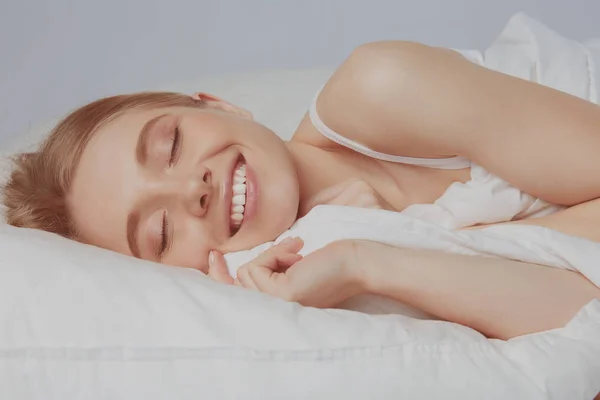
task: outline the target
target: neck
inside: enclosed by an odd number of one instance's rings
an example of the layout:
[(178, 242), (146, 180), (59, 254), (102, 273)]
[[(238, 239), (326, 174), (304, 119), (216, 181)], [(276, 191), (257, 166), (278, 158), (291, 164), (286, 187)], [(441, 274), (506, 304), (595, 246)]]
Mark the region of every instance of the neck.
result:
[(344, 163), (340, 154), (302, 143), (296, 142), (285, 142), (289, 152), (297, 174), (299, 185), (299, 207), (298, 218), (302, 217), (309, 211), (306, 207), (311, 198), (322, 191), (357, 176), (354, 170), (348, 163)]

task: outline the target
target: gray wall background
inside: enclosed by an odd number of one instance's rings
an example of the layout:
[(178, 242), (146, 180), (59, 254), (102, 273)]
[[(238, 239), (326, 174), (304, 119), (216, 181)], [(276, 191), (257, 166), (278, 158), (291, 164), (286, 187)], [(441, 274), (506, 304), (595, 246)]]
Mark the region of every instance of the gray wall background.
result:
[(150, 89), (155, 86), (205, 77), (264, 69), (310, 68), (336, 66), (357, 44), (382, 39), (407, 39), (440, 46), (481, 49), (491, 42), (512, 14), (522, 10), (570, 38), (582, 40), (600, 36), (600, 0), (211, 0), (0, 0), (0, 143), (34, 125), (63, 114), (82, 103), (110, 94)]

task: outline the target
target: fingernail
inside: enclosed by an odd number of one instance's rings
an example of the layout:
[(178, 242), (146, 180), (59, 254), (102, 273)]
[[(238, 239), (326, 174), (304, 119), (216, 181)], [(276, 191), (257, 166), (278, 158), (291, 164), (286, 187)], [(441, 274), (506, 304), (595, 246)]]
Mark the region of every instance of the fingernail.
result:
[(214, 264), (215, 259), (214, 252), (215, 251), (210, 251), (209, 254), (209, 264)]
[(281, 244), (285, 244), (289, 243), (295, 239), (291, 237), (289, 237), (285, 239), (281, 242)]

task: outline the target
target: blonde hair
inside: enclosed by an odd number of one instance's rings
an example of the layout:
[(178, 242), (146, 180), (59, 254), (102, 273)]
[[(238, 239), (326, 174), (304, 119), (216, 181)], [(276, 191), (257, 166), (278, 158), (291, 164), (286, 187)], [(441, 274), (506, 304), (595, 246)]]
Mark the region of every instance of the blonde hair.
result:
[(83, 106), (70, 114), (57, 124), (36, 152), (20, 154), (13, 159), (13, 171), (3, 188), (2, 201), (6, 208), (5, 216), (8, 223), (15, 226), (45, 230), (72, 239), (77, 239), (77, 230), (70, 220), (66, 199), (73, 177), (81, 156), (87, 144), (99, 128), (128, 110), (139, 108), (183, 107), (202, 107), (204, 103), (187, 95), (167, 92), (146, 92), (134, 94), (122, 95), (104, 98)]

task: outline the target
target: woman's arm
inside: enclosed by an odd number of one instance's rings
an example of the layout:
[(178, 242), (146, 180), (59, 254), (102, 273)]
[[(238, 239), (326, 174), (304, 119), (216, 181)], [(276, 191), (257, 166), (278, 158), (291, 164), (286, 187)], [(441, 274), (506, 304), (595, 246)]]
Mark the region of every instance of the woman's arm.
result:
[[(594, 298), (600, 298), (600, 289), (580, 274), (571, 271), (508, 260), (437, 252), (402, 249), (368, 241), (344, 240), (333, 243), (292, 262), (282, 262), (282, 257), (293, 257), (302, 246), (302, 240), (295, 238), (281, 243), (277, 249), (242, 267), (237, 272), (237, 284), (309, 306), (327, 308), (335, 306), (347, 299), (362, 293), (372, 293), (390, 297), (446, 320), (471, 327), (490, 337), (506, 339), (521, 335), (562, 327), (586, 304)], [(215, 257), (211, 263), (222, 263), (220, 269), (227, 270), (222, 257)]]
[(391, 41), (362, 45), (347, 59), (329, 81), (318, 100), (318, 111), (326, 124), (347, 137), (379, 151), (417, 157), (465, 156), (528, 193), (557, 204), (572, 205), (600, 197), (600, 107), (588, 102), (556, 90), (490, 70), (472, 63), (457, 53), (414, 43)]
[(472, 327), (489, 337), (507, 339), (525, 334), (563, 327), (586, 304), (594, 298), (600, 298), (600, 289), (580, 274), (570, 271), (508, 260), (434, 252), (402, 249), (373, 242), (356, 242), (356, 262), (363, 274), (363, 278), (368, 292), (387, 296), (446, 320)]

